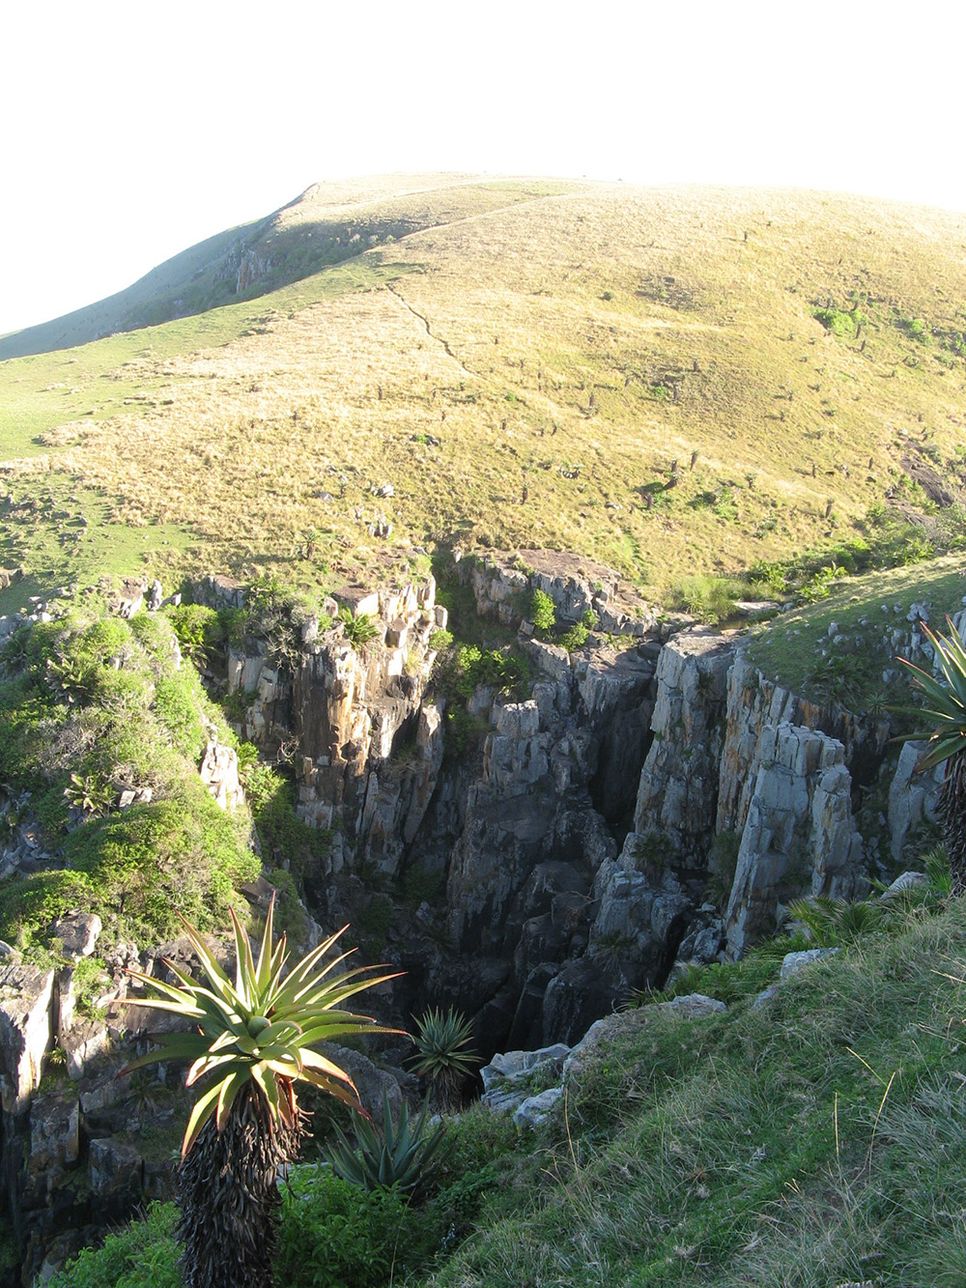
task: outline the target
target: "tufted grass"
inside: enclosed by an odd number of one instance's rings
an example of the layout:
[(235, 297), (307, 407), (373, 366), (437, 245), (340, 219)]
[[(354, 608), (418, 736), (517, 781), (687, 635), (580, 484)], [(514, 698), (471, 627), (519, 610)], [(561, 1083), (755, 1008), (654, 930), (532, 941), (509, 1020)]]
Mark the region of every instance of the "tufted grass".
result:
[(479, 1228), (450, 1261), (423, 1282), (436, 1288), (485, 1288), (631, 1285), (812, 1288), (868, 1280), (878, 1288), (951, 1287), (964, 1279), (966, 1240), (961, 1215), (966, 1195), (966, 1097), (962, 1078), (964, 989), (937, 971), (962, 977), (966, 963), (966, 906), (961, 900), (935, 920), (913, 919), (898, 940), (870, 939), (785, 983), (776, 999), (756, 1012), (739, 1003), (725, 1015), (689, 1022), (656, 1012), (598, 1054), (570, 1102), (566, 1123), (544, 1138), (544, 1180), (514, 1212)]

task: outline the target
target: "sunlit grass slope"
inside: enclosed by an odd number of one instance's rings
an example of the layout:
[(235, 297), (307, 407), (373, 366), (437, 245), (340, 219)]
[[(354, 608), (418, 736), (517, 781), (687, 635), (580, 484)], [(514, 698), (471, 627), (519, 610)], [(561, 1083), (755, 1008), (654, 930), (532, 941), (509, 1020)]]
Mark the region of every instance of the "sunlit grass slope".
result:
[[(941, 910), (908, 912), (886, 933), (868, 934), (778, 986), (769, 1002), (755, 1007), (757, 992), (776, 980), (787, 943), (772, 942), (738, 964), (702, 968), (698, 988), (727, 1002), (727, 1011), (691, 1020), (650, 1005), (631, 1013), (568, 1084), (564, 1107), (538, 1130), (519, 1132), (478, 1104), (449, 1125), (452, 1151), (435, 1193), (396, 1212), (366, 1214), (376, 1198), (363, 1192), (323, 1199), (324, 1172), (314, 1176), (320, 1199), (311, 1204), (301, 1181), (283, 1191), (282, 1252), (275, 1270), (278, 1288), (350, 1284), (363, 1288), (790, 1288), (958, 1288), (966, 1281), (966, 1095), (962, 1071), (966, 926), (962, 899)], [(54, 1280), (59, 1288), (111, 1288), (122, 1282), (180, 1285), (172, 1208), (155, 1207), (96, 1252), (87, 1252)]]
[[(749, 655), (768, 678), (776, 679), (794, 691), (821, 700), (830, 696), (855, 709), (909, 703), (912, 698), (904, 671), (895, 664), (896, 648), (890, 646), (892, 633), (898, 630), (908, 639), (914, 621), (923, 614), (934, 629), (945, 629), (945, 618), (961, 612), (966, 604), (966, 556), (961, 554), (844, 580), (828, 598), (782, 615), (764, 627), (750, 645)], [(830, 646), (830, 635), (843, 638), (845, 647)]]
[[(697, 189), (638, 190), (617, 186), (443, 177), (316, 189), (285, 212), (285, 246), (262, 282), (307, 268), (308, 233), (350, 239), (351, 257), (262, 296), (85, 346), (0, 363), (0, 439), (14, 497), (56, 486), (99, 490), (117, 524), (166, 533), (165, 567), (224, 567), (243, 575), (270, 565), (294, 582), (316, 587), (397, 569), (431, 541), (567, 548), (613, 564), (656, 594), (685, 572), (736, 571), (842, 534), (873, 504), (928, 505), (960, 474), (966, 339), (966, 219), (950, 214), (820, 194)], [(383, 517), (393, 526), (388, 539), (369, 531)]]
[(963, 997), (964, 912), (961, 900), (937, 919), (914, 923), (894, 941), (868, 939), (780, 986), (776, 999), (752, 1010), (749, 996), (732, 1002), (728, 1013), (694, 1022), (656, 1013), (600, 1051), (569, 1102), (568, 1121), (549, 1140), (520, 1142), (532, 1159), (530, 1175), (506, 1184), (464, 1247), (428, 1283), (437, 1288), (574, 1288), (672, 1288), (698, 1284), (703, 1288), (859, 1288), (956, 1288), (966, 1281), (966, 1239), (962, 1217), (966, 1194), (966, 1102), (962, 1075)]

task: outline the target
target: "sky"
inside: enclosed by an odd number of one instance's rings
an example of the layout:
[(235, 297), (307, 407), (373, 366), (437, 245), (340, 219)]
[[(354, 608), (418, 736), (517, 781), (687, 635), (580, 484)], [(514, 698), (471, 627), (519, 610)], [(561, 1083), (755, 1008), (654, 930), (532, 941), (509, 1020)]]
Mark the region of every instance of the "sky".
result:
[(311, 3), (202, 0), (10, 0), (0, 8), (0, 334), (47, 319), (119, 290), (168, 257), (209, 235), (269, 213), (318, 180), (407, 171), (453, 171), (597, 178), (643, 184), (678, 182), (805, 187), (854, 192), (966, 211), (966, 175), (960, 138), (964, 7), (950, 4), (895, 5), (887, 1), (634, 0), (470, 2), (427, 0)]

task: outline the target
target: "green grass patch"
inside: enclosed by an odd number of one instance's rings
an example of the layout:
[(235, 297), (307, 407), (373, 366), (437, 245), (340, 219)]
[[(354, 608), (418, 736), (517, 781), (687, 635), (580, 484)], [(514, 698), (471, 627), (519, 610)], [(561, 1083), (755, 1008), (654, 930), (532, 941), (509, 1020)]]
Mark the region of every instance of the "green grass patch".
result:
[[(249, 814), (245, 808), (232, 815), (220, 809), (198, 777), (199, 761), (212, 723), (226, 741), (231, 736), (191, 665), (178, 665), (175, 633), (165, 617), (141, 614), (129, 621), (103, 615), (95, 605), (64, 605), (62, 617), (22, 628), (3, 649), (4, 680), (0, 684), (0, 778), (10, 801), (28, 794), (8, 828), (33, 816), (52, 867), (0, 881), (0, 936), (31, 950), (43, 948), (53, 919), (76, 905), (101, 912), (112, 934), (158, 943), (178, 932), (177, 913), (203, 926), (222, 926), (237, 885), (258, 875), (261, 865), (248, 846)], [(125, 793), (134, 793), (135, 803), (122, 806)]]
[(965, 1111), (960, 1082), (963, 989), (935, 975), (937, 968), (961, 973), (966, 949), (966, 911), (961, 900), (938, 918), (913, 918), (897, 939), (870, 939), (786, 982), (774, 1000), (758, 1011), (735, 1006), (726, 1014), (692, 1022), (650, 1009), (625, 1032), (598, 1050), (569, 1098), (567, 1118), (528, 1144), (542, 1159), (542, 1181), (499, 1220), (483, 1218), (459, 1252), (424, 1283), (440, 1288), (493, 1288), (506, 1284), (647, 1286), (777, 1284), (813, 1288), (870, 1278), (880, 1288), (956, 1283), (966, 1254), (962, 1224), (949, 1218), (966, 1192)]
[[(883, 701), (883, 670), (900, 670), (884, 633), (896, 627), (911, 631), (907, 616), (912, 603), (929, 603), (932, 624), (941, 626), (944, 614), (961, 611), (966, 590), (966, 579), (961, 558), (954, 555), (923, 563), (846, 579), (820, 601), (785, 614), (760, 631), (749, 648), (749, 658), (768, 676), (794, 691), (822, 700), (828, 696), (828, 684), (836, 682), (835, 665), (839, 666), (838, 689), (846, 702), (859, 705)], [(841, 634), (864, 641), (839, 658), (822, 663), (818, 651), (834, 621)], [(901, 704), (911, 699), (911, 691), (903, 676), (898, 676), (888, 684), (888, 702)]]

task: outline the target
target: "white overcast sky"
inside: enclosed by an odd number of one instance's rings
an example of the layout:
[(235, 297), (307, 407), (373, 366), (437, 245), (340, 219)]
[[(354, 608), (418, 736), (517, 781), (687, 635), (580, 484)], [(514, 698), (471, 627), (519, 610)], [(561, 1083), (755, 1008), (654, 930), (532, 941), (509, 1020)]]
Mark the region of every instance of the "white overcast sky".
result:
[(271, 211), (317, 180), (396, 171), (447, 170), (596, 177), (637, 183), (692, 182), (801, 186), (857, 192), (966, 210), (966, 176), (962, 140), (965, 14), (962, 3), (756, 0), (581, 0), (581, 4), (458, 0), (317, 0), (313, 3), (206, 0), (8, 0), (0, 6), (0, 335), (109, 295), (192, 242)]

